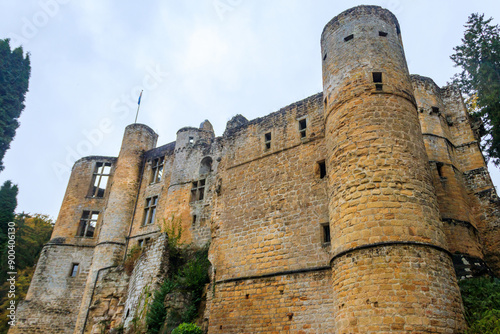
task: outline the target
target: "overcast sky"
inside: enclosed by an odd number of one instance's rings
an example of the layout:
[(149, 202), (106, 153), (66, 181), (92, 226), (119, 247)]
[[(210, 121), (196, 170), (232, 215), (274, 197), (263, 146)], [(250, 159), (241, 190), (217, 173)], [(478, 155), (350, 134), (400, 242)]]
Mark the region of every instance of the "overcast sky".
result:
[[(32, 71), (25, 109), (20, 119), (21, 125), (4, 160), (6, 168), (0, 175), (0, 182), (10, 179), (20, 187), (17, 212), (44, 213), (56, 218), (63, 198), (73, 162), (83, 156), (94, 155), (117, 156), (124, 128), (134, 120), (139, 92), (144, 89), (138, 122), (150, 125), (159, 135), (158, 146), (174, 141), (177, 130), (185, 126), (197, 126), (205, 119), (209, 119), (219, 137), (223, 132), (227, 121), (237, 113), (251, 119), (266, 115), (296, 101), (322, 91), (320, 36), (325, 23), (345, 9), (367, 3), (358, 1), (282, 0), (254, 1), (247, 0), (123, 1), (97, 0), (0, 0), (0, 38), (11, 38), (11, 47), (22, 45), (31, 55)], [(457, 70), (449, 58), (455, 45), (459, 45), (467, 18), (473, 12), (483, 13), (499, 22), (500, 14), (500, 0), (415, 1), (405, 0), (382, 0), (369, 3), (390, 9), (400, 22), (410, 73), (431, 77), (440, 86), (445, 85)], [(495, 183), (500, 185), (500, 177), (494, 176)]]

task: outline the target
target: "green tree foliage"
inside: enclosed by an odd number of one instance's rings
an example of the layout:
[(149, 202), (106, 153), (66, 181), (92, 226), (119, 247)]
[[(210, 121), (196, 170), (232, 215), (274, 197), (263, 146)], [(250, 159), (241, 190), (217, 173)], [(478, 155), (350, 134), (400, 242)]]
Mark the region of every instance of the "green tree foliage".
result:
[[(15, 224), (16, 248), (15, 246), (16, 256), (16, 269), (17, 273), (16, 282), (16, 305), (25, 298), (27, 292), (34, 272), (37, 261), (44, 244), (49, 241), (53, 227), (53, 222), (48, 216), (37, 214), (33, 215), (23, 214), (17, 214), (12, 220)], [(9, 301), (8, 295), (9, 285), (6, 281), (7, 266), (6, 251), (7, 247), (5, 241), (0, 246), (2, 250), (2, 256), (0, 260), (0, 273), (2, 277), (0, 288), (0, 334), (7, 333), (8, 327), (6, 314), (7, 311), (6, 306)], [(2, 202), (0, 202), (0, 207), (3, 207)]]
[(203, 332), (196, 324), (188, 323), (182, 323), (176, 328), (172, 331), (172, 334), (203, 334)]
[(0, 40), (0, 171), (4, 170), (3, 159), (5, 152), (10, 148), (10, 143), (15, 136), (15, 132), (19, 125), (17, 120), (24, 108), (25, 95), (28, 89), (29, 80), (31, 68), (30, 63), (29, 54), (25, 57), (22, 48), (17, 48), (11, 51), (9, 39)]
[(0, 189), (0, 282), (4, 282), (6, 278), (7, 252), (7, 248), (8, 226), (9, 222), (13, 222), (15, 217), (14, 211), (17, 205), (17, 201), (18, 187), (10, 182), (12, 181), (6, 181)]
[(470, 16), (465, 26), (466, 30), (461, 45), (454, 48), (455, 53), (451, 57), (456, 66), (462, 67), (462, 72), (454, 76), (454, 81), (464, 93), (471, 97), (475, 96), (476, 108), (472, 110), (472, 115), (481, 118), (485, 126), (482, 142), (483, 151), (488, 159), (492, 160), (495, 165), (500, 165), (500, 30), (499, 26), (491, 24), (492, 18), (487, 19), (476, 13)]
[(500, 280), (483, 277), (464, 280), (459, 283), (465, 310), (465, 317), (470, 327), (466, 334), (500, 333)]

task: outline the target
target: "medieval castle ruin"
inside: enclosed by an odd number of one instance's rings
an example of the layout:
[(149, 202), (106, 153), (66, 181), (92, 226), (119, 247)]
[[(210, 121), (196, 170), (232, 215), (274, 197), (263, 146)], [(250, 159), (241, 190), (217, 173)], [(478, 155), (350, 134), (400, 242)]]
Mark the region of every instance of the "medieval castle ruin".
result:
[[(223, 135), (216, 138), (211, 124), (205, 120), (199, 128), (188, 127), (178, 130), (176, 142), (157, 147), (157, 134), (145, 124), (132, 124), (126, 128), (118, 157), (92, 156), (80, 159), (74, 165), (52, 238), (43, 250), (25, 302), (18, 307), (18, 325), (8, 333), (100, 333), (98, 324), (102, 319), (130, 328), (132, 316), (138, 312), (143, 290), (156, 288), (168, 269), (163, 223), (174, 216), (183, 224), (185, 240), (201, 246), (210, 242), (209, 257), (212, 267), (204, 318), (209, 333), (461, 333), (466, 326), (457, 280), (485, 274), (500, 274), (500, 205), (460, 92), (454, 86), (438, 87), (431, 79), (409, 74), (403, 48), (400, 27), (394, 14), (377, 6), (358, 6), (342, 13), (327, 23), (321, 37), (324, 91), (252, 121), (240, 115), (231, 118)], [(118, 268), (132, 245), (146, 248), (130, 277)]]

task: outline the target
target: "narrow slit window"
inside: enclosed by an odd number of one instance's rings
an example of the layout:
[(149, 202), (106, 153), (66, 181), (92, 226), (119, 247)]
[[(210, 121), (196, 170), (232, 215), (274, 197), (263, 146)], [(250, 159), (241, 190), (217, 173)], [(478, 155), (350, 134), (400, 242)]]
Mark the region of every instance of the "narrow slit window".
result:
[(111, 163), (97, 162), (95, 168), (93, 176), (92, 186), (90, 196), (100, 198), (104, 197), (105, 192), (111, 169)]
[(197, 215), (193, 215), (192, 220), (192, 224), (195, 225), (197, 220)]
[(203, 200), (204, 196), (205, 184), (205, 179), (201, 179), (192, 183), (191, 196), (191, 202), (202, 200)]
[(352, 33), (351, 35), (349, 35), (346, 37), (344, 39), (345, 42), (352, 40), (354, 36)]
[(270, 132), (265, 134), (265, 146), (266, 150), (270, 149), (271, 147), (271, 142), (272, 136)]
[(330, 231), (330, 227), (328, 223), (321, 225), (322, 229), (322, 240), (324, 244), (330, 243), (331, 241)]
[(322, 161), (320, 161), (317, 163), (318, 167), (319, 178), (322, 179), (326, 176), (326, 164), (324, 160)]
[(83, 211), (76, 237), (82, 237), (93, 238), (94, 236), (96, 226), (99, 215), (99, 211)]
[(156, 183), (161, 181), (162, 180), (164, 164), (164, 156), (160, 158), (154, 159), (152, 165), (152, 174), (151, 183)]
[(323, 61), (327, 59), (327, 53), (325, 53), (323, 57)]
[(387, 32), (379, 31), (379, 36), (383, 37), (387, 37), (388, 33)]
[(307, 123), (306, 119), (301, 119), (303, 120), (299, 120), (299, 130), (300, 138), (306, 138), (307, 134)]
[(73, 263), (71, 269), (70, 273), (70, 277), (76, 277), (76, 276), (78, 273), (79, 264), (77, 263)]
[(444, 178), (443, 171), (443, 163), (437, 163), (436, 165), (439, 177), (442, 178)]
[(143, 225), (147, 225), (152, 224), (155, 222), (156, 208), (157, 206), (158, 196), (154, 196), (154, 197), (147, 198), (146, 201), (144, 211)]

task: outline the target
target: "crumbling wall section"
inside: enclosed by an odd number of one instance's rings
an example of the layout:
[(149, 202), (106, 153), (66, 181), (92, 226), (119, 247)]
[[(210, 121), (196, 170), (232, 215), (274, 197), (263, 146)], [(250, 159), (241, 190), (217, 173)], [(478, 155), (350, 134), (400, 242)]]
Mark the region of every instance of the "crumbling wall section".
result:
[(134, 318), (144, 321), (148, 305), (155, 291), (166, 277), (168, 268), (168, 237), (166, 233), (161, 233), (145, 249), (143, 253), (136, 262), (134, 269), (130, 277), (129, 282), (124, 310), (123, 322), (124, 328), (128, 329), (132, 324)]

